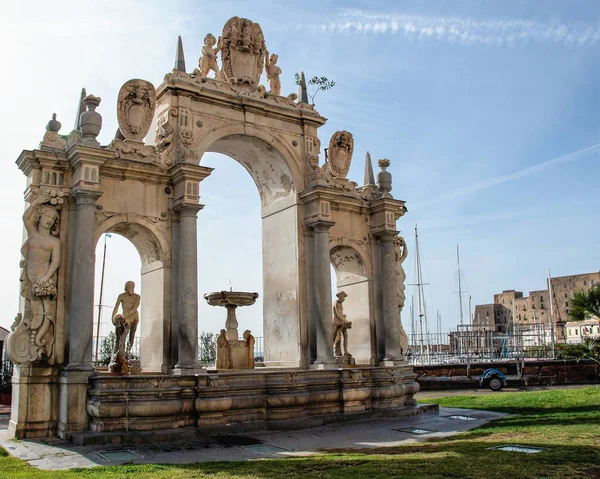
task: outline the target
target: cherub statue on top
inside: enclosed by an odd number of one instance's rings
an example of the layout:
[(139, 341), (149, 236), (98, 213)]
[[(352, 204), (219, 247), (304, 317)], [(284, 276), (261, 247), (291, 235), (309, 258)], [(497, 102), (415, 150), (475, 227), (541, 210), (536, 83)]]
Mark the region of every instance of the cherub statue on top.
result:
[[(204, 37), (204, 45), (202, 49), (202, 56), (200, 60), (200, 71), (203, 78), (206, 78), (211, 70), (215, 72), (216, 77), (219, 73), (219, 68), (217, 62), (217, 54), (223, 47), (222, 38), (219, 36), (218, 43), (213, 34), (209, 33)], [(216, 48), (212, 48), (217, 44)]]
[(282, 72), (281, 68), (276, 65), (278, 58), (278, 54), (272, 54), (270, 55), (268, 51), (266, 51), (265, 60), (265, 68), (270, 87), (270, 93), (277, 95), (281, 95), (281, 85), (280, 76)]

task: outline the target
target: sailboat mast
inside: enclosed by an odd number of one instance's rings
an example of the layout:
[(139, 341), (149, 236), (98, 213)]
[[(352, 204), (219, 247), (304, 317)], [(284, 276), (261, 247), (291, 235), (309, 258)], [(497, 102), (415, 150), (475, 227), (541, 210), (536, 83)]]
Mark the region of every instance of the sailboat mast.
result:
[(423, 308), (422, 279), (421, 274), (420, 256), (419, 254), (418, 235), (417, 226), (415, 226), (415, 246), (417, 282), (418, 300), (419, 331), (419, 341), (420, 351), (421, 357), (423, 354), (423, 315), (424, 317)]
[(463, 325), (463, 312), (462, 299), (461, 276), (460, 269), (459, 250), (459, 246), (458, 243), (456, 248), (457, 258), (457, 264), (458, 284), (459, 306), (459, 315), (460, 325)]
[(102, 304), (103, 290), (105, 270), (106, 255), (107, 243), (107, 236), (105, 233), (104, 242), (104, 246), (102, 267), (101, 276), (100, 293), (99, 298), (98, 311), (97, 328), (96, 332), (95, 353), (95, 361), (98, 361), (99, 347), (100, 328), (101, 314)]
[(555, 350), (555, 321), (554, 316), (553, 297), (553, 293), (551, 281), (550, 269), (548, 269), (548, 289), (550, 300), (550, 319), (551, 341), (551, 347), (552, 359), (556, 359)]

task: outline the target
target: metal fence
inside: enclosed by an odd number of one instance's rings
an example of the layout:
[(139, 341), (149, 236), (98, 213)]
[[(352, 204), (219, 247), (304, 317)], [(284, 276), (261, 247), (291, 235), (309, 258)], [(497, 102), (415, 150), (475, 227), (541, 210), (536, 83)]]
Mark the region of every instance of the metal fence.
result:
[(552, 340), (550, 328), (542, 323), (511, 327), (508, 332), (499, 332), (476, 328), (471, 325), (458, 326), (456, 330), (448, 333), (409, 334), (409, 349), (407, 355), (411, 365), (435, 365), (503, 361), (516, 358), (525, 359), (540, 359), (552, 357)]
[[(206, 333), (198, 338), (198, 358), (201, 363), (205, 365), (210, 365), (215, 363), (216, 357), (216, 341), (217, 335), (213, 333)], [(110, 336), (100, 336), (98, 343), (98, 352), (95, 348), (97, 337), (93, 336), (94, 354), (93, 358), (96, 363), (104, 363), (108, 364), (114, 343), (114, 335)], [(260, 362), (264, 361), (264, 337), (255, 337), (254, 352), (255, 361)], [(135, 337), (132, 349), (132, 353), (134, 357), (140, 357), (140, 337)], [(238, 339), (243, 340), (243, 338)]]
[[(213, 365), (216, 360), (216, 344), (217, 334), (209, 333), (199, 337), (198, 346), (198, 358), (201, 364), (206, 365)], [(255, 338), (254, 351), (254, 356), (255, 362), (260, 362), (264, 361), (264, 338), (260, 336)], [(239, 340), (244, 340), (244, 338), (240, 336)]]
[(7, 390), (11, 389), (11, 385), (13, 370), (13, 364), (7, 357), (5, 352), (0, 352), (0, 390)]

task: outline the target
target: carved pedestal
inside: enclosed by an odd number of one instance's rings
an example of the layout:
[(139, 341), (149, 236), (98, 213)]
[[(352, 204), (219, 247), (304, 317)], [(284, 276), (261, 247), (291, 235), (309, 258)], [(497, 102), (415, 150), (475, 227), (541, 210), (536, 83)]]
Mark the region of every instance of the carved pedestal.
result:
[(56, 368), (52, 367), (27, 366), (17, 364), (14, 368), (12, 380), (12, 398), (11, 417), (8, 429), (9, 436), (20, 439), (52, 436), (56, 430), (58, 395), (58, 373)]

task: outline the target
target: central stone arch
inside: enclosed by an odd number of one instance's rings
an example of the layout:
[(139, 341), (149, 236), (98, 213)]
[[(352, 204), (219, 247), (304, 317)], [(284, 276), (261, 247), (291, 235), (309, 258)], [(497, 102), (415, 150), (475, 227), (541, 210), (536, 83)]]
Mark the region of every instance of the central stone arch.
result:
[[(244, 132), (244, 125), (230, 125), (217, 129), (205, 137), (195, 149), (201, 160), (204, 152), (221, 153), (235, 160), (245, 168), (255, 183), (261, 199), (263, 283), (263, 322), (265, 365), (290, 366), (299, 366), (304, 359), (302, 333), (306, 328), (302, 321), (305, 307), (302, 303), (304, 279), (304, 268), (299, 253), (304, 247), (302, 233), (303, 216), (299, 210), (302, 206), (297, 197), (298, 184), (302, 187), (303, 180), (298, 167), (298, 153), (293, 150), (293, 146), (288, 147), (279, 136), (261, 128), (252, 129), (251, 134)], [(203, 222), (200, 214), (199, 223)]]

